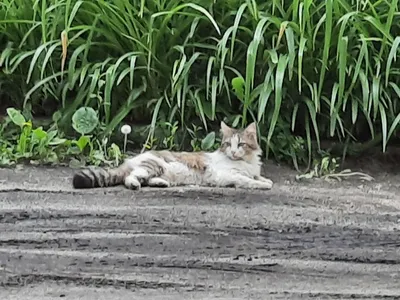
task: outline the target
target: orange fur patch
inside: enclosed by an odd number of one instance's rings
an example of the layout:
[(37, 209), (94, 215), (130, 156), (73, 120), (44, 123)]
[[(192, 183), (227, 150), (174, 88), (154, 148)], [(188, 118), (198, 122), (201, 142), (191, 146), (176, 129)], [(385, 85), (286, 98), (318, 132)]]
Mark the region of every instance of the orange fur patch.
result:
[(206, 170), (206, 165), (204, 160), (203, 153), (199, 152), (192, 153), (184, 152), (175, 152), (174, 155), (178, 161), (185, 164), (190, 168), (196, 169), (202, 171)]
[(159, 151), (155, 151), (152, 153), (163, 159), (168, 163), (176, 161), (182, 163), (186, 165), (190, 168), (195, 169), (200, 171), (204, 171), (206, 168), (206, 164), (204, 159), (203, 152), (196, 152), (192, 153), (188, 152), (174, 152), (166, 150), (163, 150)]
[(172, 151), (165, 150), (161, 150), (159, 151), (151, 151), (152, 154), (157, 156), (161, 158), (166, 162), (168, 163), (176, 161), (176, 159)]
[(254, 150), (258, 149), (259, 145), (258, 146), (257, 138), (255, 133), (248, 133), (244, 132), (240, 137), (241, 141), (245, 143), (247, 151), (248, 150)]

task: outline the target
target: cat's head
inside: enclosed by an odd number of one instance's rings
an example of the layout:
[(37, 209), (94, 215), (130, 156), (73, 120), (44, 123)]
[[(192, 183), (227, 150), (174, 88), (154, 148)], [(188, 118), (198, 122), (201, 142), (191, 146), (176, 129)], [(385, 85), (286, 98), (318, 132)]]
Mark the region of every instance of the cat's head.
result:
[(262, 153), (258, 143), (256, 126), (255, 122), (252, 123), (245, 128), (241, 130), (232, 128), (228, 126), (223, 122), (221, 122), (221, 129), (220, 129), (222, 137), (220, 151), (233, 160), (240, 160), (251, 161)]

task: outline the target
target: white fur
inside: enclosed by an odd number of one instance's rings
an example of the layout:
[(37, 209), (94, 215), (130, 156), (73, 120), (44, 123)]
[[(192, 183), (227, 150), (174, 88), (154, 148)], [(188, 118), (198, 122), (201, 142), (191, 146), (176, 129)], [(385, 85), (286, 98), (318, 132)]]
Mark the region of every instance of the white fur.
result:
[(131, 174), (127, 176), (124, 181), (124, 185), (128, 188), (133, 189), (138, 189), (142, 186), (141, 185), (139, 181), (136, 177)]
[[(141, 162), (150, 159), (157, 161), (160, 166), (165, 170), (161, 177), (148, 178), (148, 186), (154, 186), (165, 187), (183, 185), (218, 186), (222, 187), (227, 186), (232, 186), (241, 188), (260, 189), (271, 189), (273, 184), (271, 180), (265, 178), (260, 175), (261, 168), (260, 151), (255, 152), (250, 162), (235, 159), (234, 154), (239, 151), (238, 142), (232, 139), (231, 148), (228, 152), (229, 157), (225, 154), (218, 150), (214, 152), (204, 154), (206, 168), (204, 172), (190, 168), (184, 164), (177, 161), (167, 163), (162, 159), (149, 152), (144, 153), (129, 159), (125, 162), (132, 171), (125, 179), (125, 185), (129, 188), (135, 189), (140, 188), (140, 183), (138, 179), (144, 179), (148, 174), (146, 170), (140, 167)], [(238, 153), (238, 156), (244, 154)]]
[(230, 159), (234, 160), (236, 159), (244, 156), (245, 152), (243, 148), (239, 146), (239, 138), (237, 134), (236, 134), (232, 136), (230, 140), (230, 146), (227, 147), (226, 151), (226, 155), (229, 156)]
[(148, 182), (148, 185), (154, 187), (169, 187), (170, 185), (170, 183), (166, 180), (162, 178), (158, 177), (152, 177), (154, 178), (150, 178)]
[[(205, 185), (224, 186), (233, 186), (241, 188), (260, 189), (272, 189), (272, 181), (268, 179), (264, 178), (260, 175), (261, 169), (261, 162), (259, 156), (259, 152), (254, 154), (250, 162), (247, 162), (243, 160), (234, 160), (219, 151), (216, 151), (205, 155), (208, 159), (208, 165), (204, 180)], [(231, 149), (234, 149), (234, 154), (239, 151), (232, 138)], [(260, 178), (266, 179), (264, 181)]]

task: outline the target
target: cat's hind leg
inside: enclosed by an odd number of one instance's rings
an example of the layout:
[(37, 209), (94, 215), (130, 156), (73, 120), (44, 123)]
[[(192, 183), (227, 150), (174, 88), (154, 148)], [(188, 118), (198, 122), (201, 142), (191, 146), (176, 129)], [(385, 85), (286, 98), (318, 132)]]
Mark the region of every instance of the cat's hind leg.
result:
[(166, 180), (162, 178), (158, 177), (153, 177), (148, 180), (148, 186), (152, 187), (156, 187), (165, 188), (170, 187), (170, 183)]
[[(130, 173), (125, 179), (124, 183), (127, 188), (136, 190), (140, 188), (144, 185), (150, 185), (150, 180), (154, 178), (159, 178), (165, 171), (164, 167), (161, 162), (156, 159), (150, 157), (145, 160), (141, 161)], [(153, 183), (157, 183), (157, 179)]]
[(125, 179), (124, 183), (126, 187), (133, 190), (140, 189), (142, 185), (145, 185), (148, 181), (151, 175), (149, 171), (145, 168), (141, 166), (140, 166), (131, 171), (131, 172)]

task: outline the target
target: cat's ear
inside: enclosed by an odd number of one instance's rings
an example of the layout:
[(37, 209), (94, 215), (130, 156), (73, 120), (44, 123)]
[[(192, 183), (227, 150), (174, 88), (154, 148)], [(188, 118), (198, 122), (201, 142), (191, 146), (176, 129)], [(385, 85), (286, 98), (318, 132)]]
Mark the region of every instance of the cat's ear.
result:
[(245, 130), (246, 133), (248, 134), (252, 134), (257, 135), (257, 131), (256, 124), (257, 123), (253, 122), (247, 126)]
[(223, 136), (228, 136), (232, 134), (232, 129), (228, 126), (222, 121), (221, 122), (221, 128), (220, 130)]

